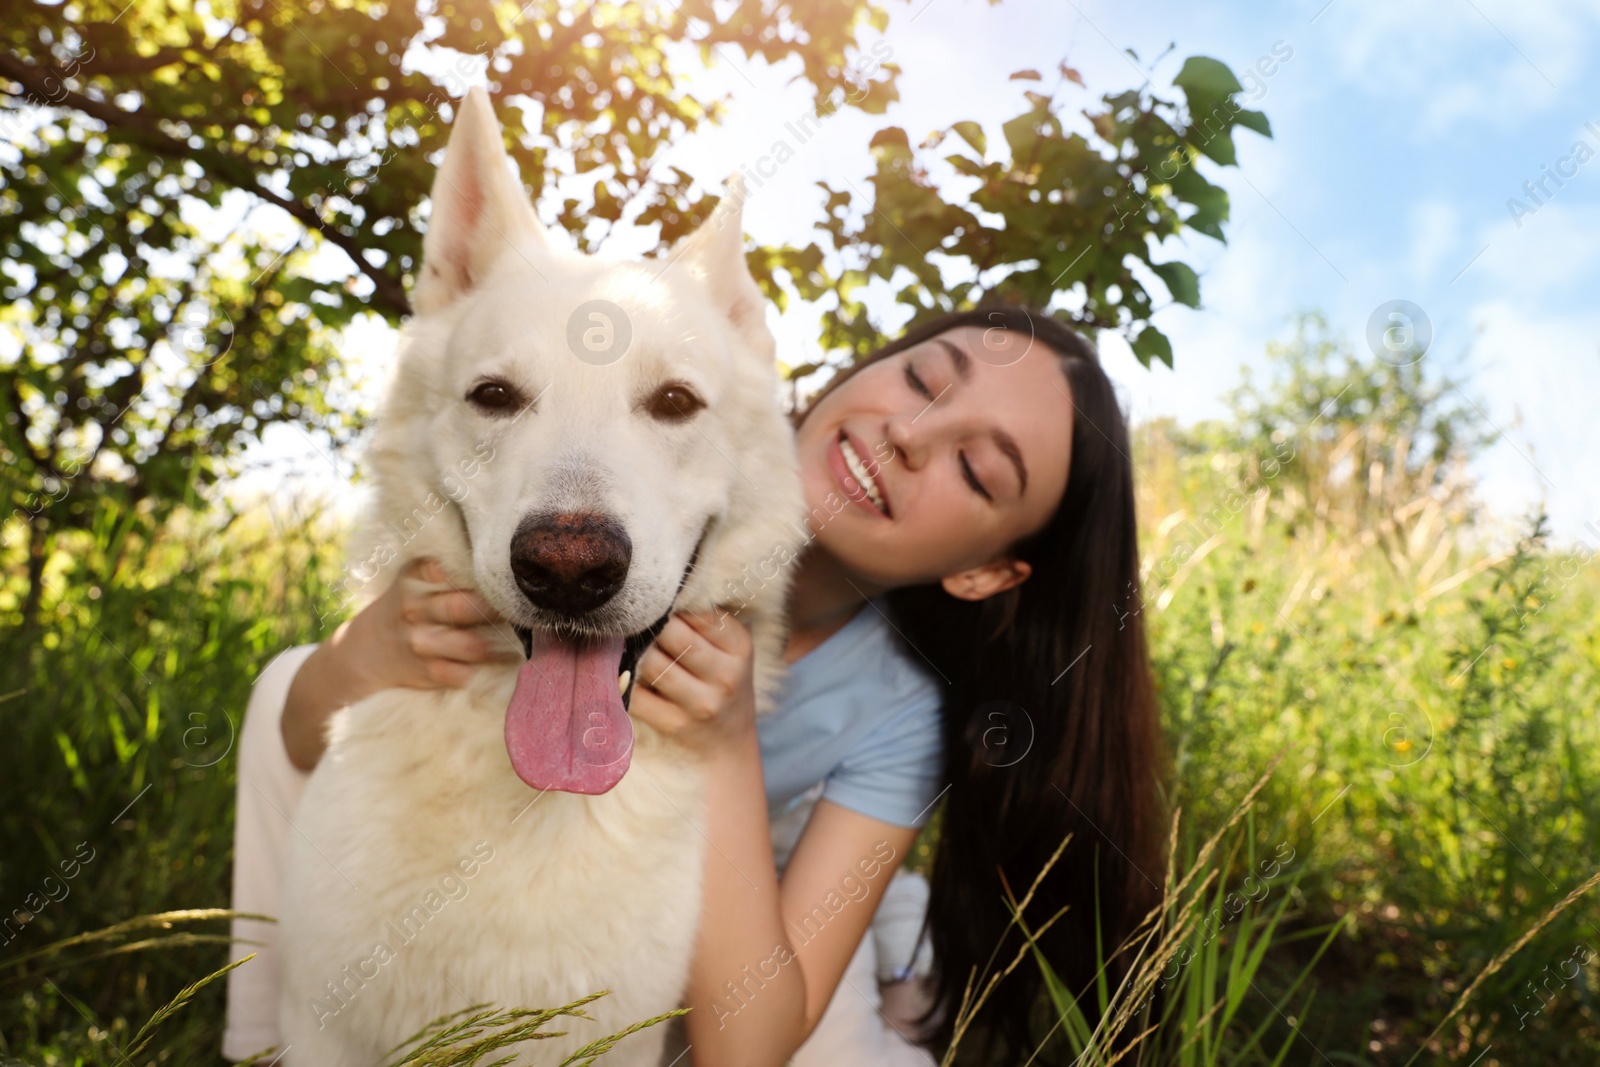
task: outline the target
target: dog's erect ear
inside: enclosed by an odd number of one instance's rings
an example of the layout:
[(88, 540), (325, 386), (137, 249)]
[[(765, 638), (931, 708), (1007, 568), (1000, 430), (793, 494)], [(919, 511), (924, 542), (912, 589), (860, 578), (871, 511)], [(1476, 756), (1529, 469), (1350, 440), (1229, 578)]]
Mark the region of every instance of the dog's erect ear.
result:
[(765, 321), (766, 299), (750, 274), (743, 247), (742, 208), (746, 195), (742, 176), (736, 173), (727, 180), (727, 192), (708, 219), (695, 231), (683, 239), (680, 250), (668, 255), (668, 262), (676, 262), (679, 268), (686, 268), (704, 281), (713, 302), (765, 361), (775, 356), (775, 343)]
[(437, 312), (480, 283), (501, 255), (519, 255), (518, 246), (543, 243), (542, 228), (519, 182), (511, 173), (501, 129), (486, 92), (474, 86), (458, 104), (445, 157), (434, 182), (420, 274), (413, 301), (419, 315)]

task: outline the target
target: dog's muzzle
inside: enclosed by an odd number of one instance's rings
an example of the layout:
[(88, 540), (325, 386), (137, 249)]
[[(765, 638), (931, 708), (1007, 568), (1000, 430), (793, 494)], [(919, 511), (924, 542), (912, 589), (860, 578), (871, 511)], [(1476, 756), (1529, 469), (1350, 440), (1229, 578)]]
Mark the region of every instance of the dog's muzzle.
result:
[[(620, 781), (630, 764), (634, 732), (627, 710), (637, 678), (639, 660), (670, 618), (672, 606), (646, 629), (624, 636), (583, 637), (554, 631), (543, 633), (537, 648), (532, 628), (516, 627), (527, 659), (520, 669), (505, 719), (506, 746), (515, 772), (528, 784), (542, 791), (555, 790), (586, 794), (605, 793)], [(680, 578), (673, 600), (674, 606), (695, 566), (711, 524), (709, 519)]]

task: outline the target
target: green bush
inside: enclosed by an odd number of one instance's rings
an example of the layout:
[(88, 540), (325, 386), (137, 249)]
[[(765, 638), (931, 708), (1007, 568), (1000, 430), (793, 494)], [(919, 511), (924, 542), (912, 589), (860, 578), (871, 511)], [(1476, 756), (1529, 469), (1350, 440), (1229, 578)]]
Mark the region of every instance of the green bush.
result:
[[(1236, 393), (1234, 419), (1189, 430), (1146, 425), (1139, 441), (1148, 574), (1144, 593), (1181, 803), (1201, 827), (1220, 824), (1276, 753), (1286, 758), (1259, 803), (1302, 859), (1303, 924), (1351, 919), (1318, 970), (1320, 1008), (1300, 1027), (1310, 1045), (1370, 1063), (1406, 1063), (1472, 977), (1600, 865), (1600, 744), (1596, 570), (1589, 548), (1551, 551), (1540, 516), (1514, 546), (1492, 548), (1462, 471), (1482, 440), (1462, 394), (1410, 368), (1358, 361), (1310, 319), (1276, 354), (1273, 384)], [(1596, 953), (1573, 949), (1600, 943), (1593, 903), (1581, 900), (1489, 979), (1429, 1056), (1495, 1047), (1481, 1062), (1587, 1062), (1600, 1050), (1593, 997)]]
[[(279, 521), (207, 511), (155, 529), (105, 509), (91, 532), (68, 538), (50, 562), (40, 623), (27, 631), (9, 624), (0, 638), (0, 694), (6, 702), (11, 773), (0, 775), (0, 895), (11, 922), (0, 961), (0, 1049), (40, 1064), (119, 1064), (133, 1032), (188, 984), (222, 965), (226, 948), (203, 944), (157, 952), (123, 952), (60, 969), (60, 958), (6, 967), (13, 958), (64, 937), (169, 910), (228, 906), (235, 780), (233, 748), (254, 676), (279, 649), (317, 638), (315, 604), (325, 604), (339, 564), (338, 549), (314, 514)], [(213, 982), (162, 1034), (160, 1062), (219, 1063), (222, 984)], [(0, 598), (0, 611), (17, 611), (22, 591), (15, 581)], [(214, 919), (209, 932), (225, 936), (226, 924)], [(12, 909), (34, 916), (19, 927)]]

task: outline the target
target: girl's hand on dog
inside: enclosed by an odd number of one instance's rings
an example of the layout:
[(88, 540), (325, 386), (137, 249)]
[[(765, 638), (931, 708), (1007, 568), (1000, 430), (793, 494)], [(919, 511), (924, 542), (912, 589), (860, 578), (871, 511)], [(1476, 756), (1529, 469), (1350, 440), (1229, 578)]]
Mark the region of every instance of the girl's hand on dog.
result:
[(465, 686), (480, 665), (495, 660), (520, 661), (520, 650), (494, 628), (504, 622), (478, 593), (451, 587), (441, 566), (429, 558), (409, 562), (388, 590), (342, 626), (315, 650), (298, 669), (287, 693), (280, 728), (292, 764), (306, 771), (315, 766), (326, 747), (325, 722), (334, 711), (388, 688), (438, 689)]
[(372, 692), (395, 687), (426, 689), (465, 687), (481, 664), (497, 660), (509, 662), (519, 659), (504, 638), (509, 629), (502, 618), (477, 592), (452, 586), (442, 567), (433, 559), (421, 558), (410, 561), (387, 591), (345, 625), (349, 628), (333, 640), (343, 646), (340, 656)]
[(749, 740), (755, 726), (755, 702), (753, 678), (753, 642), (749, 629), (732, 614), (712, 612), (674, 614), (636, 665), (638, 676), (628, 709), (630, 714), (707, 755)]

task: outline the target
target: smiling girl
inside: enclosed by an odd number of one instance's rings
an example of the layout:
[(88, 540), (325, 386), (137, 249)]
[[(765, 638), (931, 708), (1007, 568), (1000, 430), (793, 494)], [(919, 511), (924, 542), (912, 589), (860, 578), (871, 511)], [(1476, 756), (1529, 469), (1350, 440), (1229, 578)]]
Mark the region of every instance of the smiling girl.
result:
[[(902, 1033), (948, 1044), (968, 981), (1008, 964), (1021, 942), (1004, 899), (1023, 895), (1065, 837), (1071, 840), (1030, 904), (1031, 927), (1068, 908), (1040, 940), (1047, 959), (1075, 992), (1094, 979), (1097, 942), (1110, 952), (1159, 899), (1162, 749), (1141, 616), (1127, 608), (1139, 585), (1132, 471), (1125, 421), (1092, 345), (1054, 318), (1017, 307), (960, 313), (927, 323), (837, 376), (794, 420), (811, 537), (793, 565), (785, 689), (773, 714), (755, 717), (750, 638), (736, 611), (674, 615), (641, 659), (629, 713), (701, 752), (708, 769), (704, 905), (687, 998), (686, 1038), (693, 1066), (931, 1064), (932, 1057)], [(324, 726), (331, 712), (382, 688), (461, 686), (491, 654), (485, 630), (499, 620), (476, 593), (452, 589), (423, 561), (323, 644), (286, 652), (257, 681), (241, 744), (234, 908), (273, 913), (286, 831), (282, 816), (325, 747)], [(977, 1017), (983, 1063), (1021, 1064), (1042, 1037), (1029, 1022), (1043, 978), (1024, 962)], [(276, 974), (266, 962), (230, 972), (227, 1056), (238, 1058), (275, 1042)], [(898, 869), (934, 812), (939, 818), (929, 885)], [(270, 939), (270, 928), (239, 922), (234, 935)]]

